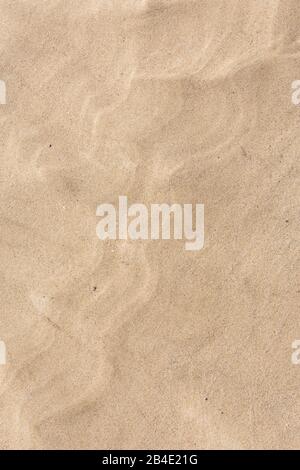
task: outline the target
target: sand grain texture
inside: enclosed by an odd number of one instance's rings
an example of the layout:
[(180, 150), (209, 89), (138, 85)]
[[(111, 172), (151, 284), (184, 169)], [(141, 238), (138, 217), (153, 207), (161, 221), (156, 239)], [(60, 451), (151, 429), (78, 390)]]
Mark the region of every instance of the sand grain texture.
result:
[[(8, 362), (0, 368), (0, 449), (46, 449), (210, 449), (299, 448), (300, 369), (291, 364), (291, 342), (299, 336), (299, 176), (300, 110), (291, 103), (291, 82), (300, 78), (299, 0), (84, 0), (0, 0), (0, 78), (7, 84), (7, 105), (0, 105), (0, 183), (1, 187), (0, 222), (1, 295), (0, 337), (7, 345)], [(122, 193), (132, 202), (205, 203), (205, 249), (187, 253), (179, 241), (99, 241), (96, 236), (96, 206), (102, 202), (116, 203)]]

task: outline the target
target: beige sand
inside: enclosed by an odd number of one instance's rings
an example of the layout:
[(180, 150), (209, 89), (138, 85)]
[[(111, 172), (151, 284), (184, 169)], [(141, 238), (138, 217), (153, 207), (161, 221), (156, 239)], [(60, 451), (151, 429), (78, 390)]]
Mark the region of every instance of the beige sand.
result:
[[(291, 341), (300, 337), (298, 258), (300, 109), (291, 103), (291, 82), (300, 78), (300, 0), (0, 0), (0, 78), (7, 83), (7, 105), (0, 105), (1, 193), (1, 297), (0, 338), (7, 346), (7, 365), (0, 365), (0, 449), (95, 449), (162, 448), (207, 449), (299, 448), (300, 366), (291, 365)], [(205, 203), (205, 249), (188, 254), (177, 241), (99, 241), (96, 236), (96, 206), (103, 202), (115, 203), (123, 193), (133, 202)]]

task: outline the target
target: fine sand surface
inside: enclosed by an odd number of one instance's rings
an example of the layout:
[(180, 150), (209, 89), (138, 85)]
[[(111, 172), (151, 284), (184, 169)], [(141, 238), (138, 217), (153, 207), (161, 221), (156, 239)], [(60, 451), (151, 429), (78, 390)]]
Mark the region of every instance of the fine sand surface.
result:
[[(7, 365), (0, 365), (0, 449), (210, 449), (299, 448), (300, 366), (291, 364), (292, 342), (300, 337), (299, 302), (299, 186), (300, 108), (291, 103), (291, 82), (300, 78), (300, 0), (26, 0), (0, 0), (0, 77), (7, 85), (7, 105), (0, 105), (0, 186), (0, 262), (1, 287), (0, 338), (7, 347)], [(205, 245), (203, 251), (185, 252), (182, 241), (100, 241), (96, 235), (96, 208), (99, 203), (117, 203), (119, 195), (126, 195), (131, 203), (203, 203), (205, 207)]]

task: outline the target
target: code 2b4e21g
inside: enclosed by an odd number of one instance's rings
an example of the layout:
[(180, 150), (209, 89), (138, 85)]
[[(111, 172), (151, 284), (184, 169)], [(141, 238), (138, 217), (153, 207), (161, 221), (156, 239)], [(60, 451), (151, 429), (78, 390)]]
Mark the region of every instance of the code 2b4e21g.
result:
[(162, 464), (170, 464), (168, 465), (177, 464), (184, 464), (182, 465), (191, 464), (197, 464), (198, 462), (198, 456), (196, 455), (190, 455), (182, 454), (184, 455), (174, 454), (166, 454), (162, 455), (155, 454), (151, 455), (147, 455), (146, 464), (155, 464), (153, 465)]

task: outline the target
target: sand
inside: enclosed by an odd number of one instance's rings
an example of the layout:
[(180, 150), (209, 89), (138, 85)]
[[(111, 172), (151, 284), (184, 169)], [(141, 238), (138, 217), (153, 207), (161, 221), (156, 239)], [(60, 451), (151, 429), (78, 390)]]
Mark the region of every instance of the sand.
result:
[[(299, 449), (300, 367), (291, 363), (292, 342), (300, 337), (299, 306), (299, 175), (300, 109), (291, 101), (291, 83), (300, 78), (299, 0), (27, 0), (0, 0), (0, 79), (6, 83), (6, 104), (0, 104), (0, 157), (1, 291), (0, 338), (7, 347), (7, 363), (0, 365), (0, 449)], [(126, 195), (131, 202), (205, 204), (205, 245), (201, 251), (187, 252), (179, 240), (98, 240), (96, 233), (96, 206), (101, 203), (117, 203), (119, 195)]]

